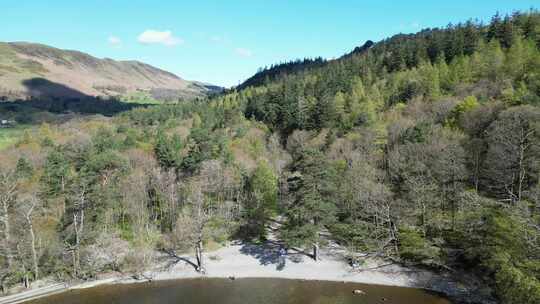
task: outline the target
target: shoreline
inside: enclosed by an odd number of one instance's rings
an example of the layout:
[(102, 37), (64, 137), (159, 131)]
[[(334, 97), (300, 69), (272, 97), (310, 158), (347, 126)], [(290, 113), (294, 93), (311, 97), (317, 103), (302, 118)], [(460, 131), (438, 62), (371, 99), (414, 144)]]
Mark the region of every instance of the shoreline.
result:
[[(131, 276), (117, 275), (69, 286), (66, 283), (65, 288), (46, 291), (51, 285), (42, 288), (32, 289), (0, 298), (0, 304), (10, 304), (21, 303), (65, 291), (91, 288), (103, 285), (146, 283), (144, 282), (206, 278), (219, 278), (226, 279), (232, 277), (236, 279), (263, 278), (341, 282), (413, 288), (419, 288), (444, 294), (451, 298), (461, 296), (465, 293), (469, 294), (470, 290), (458, 288), (453, 280), (426, 270), (410, 268), (394, 264), (388, 265), (381, 260), (369, 259), (358, 270), (354, 270), (343, 261), (341, 249), (325, 250), (321, 256), (321, 261), (316, 262), (300, 253), (294, 253), (287, 256), (285, 267), (280, 269), (277, 262), (277, 255), (263, 245), (235, 244), (224, 247), (212, 252), (205, 253), (206, 263), (206, 274), (199, 274), (190, 263), (184, 260), (191, 257), (185, 256), (178, 257), (171, 263), (172, 257), (162, 257), (169, 264), (163, 264), (152, 270), (143, 273), (144, 279), (138, 279)], [(114, 273), (107, 273), (102, 276), (110, 275)], [(43, 288), (45, 293), (40, 293)]]

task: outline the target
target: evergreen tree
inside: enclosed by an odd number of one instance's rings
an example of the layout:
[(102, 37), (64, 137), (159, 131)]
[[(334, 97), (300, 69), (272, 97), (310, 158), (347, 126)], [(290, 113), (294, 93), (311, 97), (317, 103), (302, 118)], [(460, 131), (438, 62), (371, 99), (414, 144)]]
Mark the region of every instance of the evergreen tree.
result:
[(70, 165), (69, 161), (64, 154), (60, 149), (55, 149), (49, 153), (46, 159), (44, 167), (44, 172), (42, 176), (42, 179), (46, 187), (46, 192), (50, 195), (56, 195), (64, 193), (66, 188), (70, 173)]
[(182, 145), (180, 137), (176, 133), (171, 137), (167, 136), (161, 129), (157, 135), (156, 142), (154, 148), (154, 152), (159, 163), (162, 167), (167, 168), (179, 168), (182, 162), (181, 153)]
[(321, 231), (328, 225), (335, 221), (335, 217), (336, 207), (333, 195), (336, 189), (336, 173), (334, 168), (329, 164), (327, 159), (321, 151), (314, 149), (309, 149), (302, 152), (296, 163), (296, 168), (299, 175), (297, 178), (291, 180), (291, 189), (293, 200), (292, 204), (286, 209), (287, 221), (283, 230), (283, 239), (291, 246), (313, 246), (313, 259), (319, 260), (319, 245), (321, 241)]
[(34, 169), (31, 163), (24, 157), (20, 157), (17, 162), (16, 168), (16, 172), (18, 176), (25, 178), (31, 177), (34, 173)]

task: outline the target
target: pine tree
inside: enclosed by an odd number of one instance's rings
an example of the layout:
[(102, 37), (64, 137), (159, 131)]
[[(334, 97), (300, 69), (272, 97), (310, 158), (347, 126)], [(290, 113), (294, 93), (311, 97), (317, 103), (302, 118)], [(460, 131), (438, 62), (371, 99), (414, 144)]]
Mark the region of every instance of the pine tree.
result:
[(34, 169), (31, 163), (24, 157), (20, 157), (17, 162), (16, 168), (16, 172), (18, 176), (25, 178), (32, 176)]
[(157, 135), (156, 143), (154, 149), (155, 154), (158, 161), (162, 167), (167, 168), (179, 168), (182, 162), (181, 155), (182, 144), (179, 135), (175, 133), (170, 139), (164, 132), (160, 130)]
[(42, 180), (46, 186), (46, 190), (49, 195), (55, 195), (60, 194), (65, 192), (66, 187), (68, 179), (70, 172), (70, 166), (69, 161), (62, 151), (56, 149), (51, 151), (47, 157), (44, 167), (44, 172), (42, 176)]
[(313, 246), (313, 259), (319, 260), (319, 246), (321, 239), (320, 232), (329, 224), (333, 223), (335, 219), (336, 207), (333, 196), (336, 190), (336, 173), (334, 168), (329, 164), (327, 159), (321, 151), (316, 149), (308, 149), (302, 152), (295, 165), (299, 175), (299, 177), (291, 180), (291, 191), (293, 198), (293, 203), (286, 209), (287, 221), (283, 230), (283, 239), (291, 246)]

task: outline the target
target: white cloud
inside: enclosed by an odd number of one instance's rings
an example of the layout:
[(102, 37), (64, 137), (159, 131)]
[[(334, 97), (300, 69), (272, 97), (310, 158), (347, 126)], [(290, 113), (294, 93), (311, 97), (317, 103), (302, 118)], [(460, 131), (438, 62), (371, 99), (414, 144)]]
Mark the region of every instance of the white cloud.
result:
[(253, 52), (251, 50), (244, 48), (236, 48), (235, 51), (239, 56), (245, 57), (249, 57), (253, 56)]
[(111, 46), (116, 47), (121, 47), (122, 43), (121, 39), (115, 36), (112, 36), (112, 35), (108, 37), (108, 41)]
[(161, 44), (167, 46), (173, 46), (178, 45), (184, 43), (182, 39), (174, 36), (172, 32), (168, 30), (164, 31), (153, 30), (149, 29), (141, 33), (138, 37), (138, 42), (145, 44)]

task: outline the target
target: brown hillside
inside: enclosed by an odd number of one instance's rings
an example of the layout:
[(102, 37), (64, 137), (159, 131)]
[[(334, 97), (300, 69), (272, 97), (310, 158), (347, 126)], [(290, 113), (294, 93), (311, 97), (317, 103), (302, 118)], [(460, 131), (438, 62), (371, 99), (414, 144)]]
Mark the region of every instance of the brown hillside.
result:
[[(63, 50), (40, 44), (21, 42), (0, 43), (0, 96), (6, 96), (12, 98), (43, 97), (76, 97), (80, 95), (101, 96), (113, 96), (124, 95), (139, 91), (147, 91), (157, 98), (175, 99), (180, 98), (192, 98), (206, 95), (215, 91), (219, 88), (200, 83), (185, 80), (171, 73), (138, 61), (116, 61), (108, 58), (100, 59), (78, 51)], [(35, 83), (40, 85), (39, 90), (34, 87)]]

